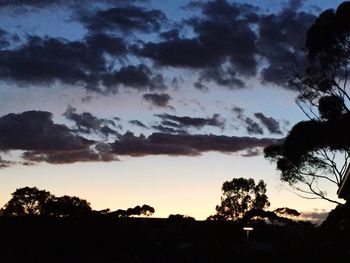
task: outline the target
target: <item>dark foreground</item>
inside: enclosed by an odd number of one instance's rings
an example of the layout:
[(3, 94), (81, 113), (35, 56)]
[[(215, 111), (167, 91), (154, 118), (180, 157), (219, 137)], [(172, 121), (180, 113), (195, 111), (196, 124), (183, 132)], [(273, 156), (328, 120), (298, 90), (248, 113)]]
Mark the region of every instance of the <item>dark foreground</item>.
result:
[(165, 219), (138, 219), (134, 218), (118, 219), (106, 217), (72, 218), (63, 219), (39, 217), (20, 217), (12, 218), (0, 217), (0, 263), (19, 262), (50, 262), (75, 262), (151, 262), (155, 263), (188, 262), (303, 262), (309, 261), (314, 262), (322, 262), (339, 258), (350, 258), (349, 233), (342, 231), (324, 231), (309, 224), (290, 224), (283, 226), (269, 225), (262, 223), (256, 223), (249, 244), (246, 244), (246, 237), (241, 225), (229, 222), (211, 221), (172, 221)]

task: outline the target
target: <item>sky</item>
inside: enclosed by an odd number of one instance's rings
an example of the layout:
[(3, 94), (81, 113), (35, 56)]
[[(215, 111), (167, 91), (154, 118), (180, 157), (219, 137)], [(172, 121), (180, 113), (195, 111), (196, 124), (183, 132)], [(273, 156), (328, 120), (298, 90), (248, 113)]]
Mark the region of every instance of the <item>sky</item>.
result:
[[(32, 186), (47, 190), (56, 195), (74, 195), (88, 200), (94, 209), (122, 209), (144, 204), (152, 205), (156, 211), (153, 217), (164, 217), (177, 213), (203, 219), (215, 213), (215, 207), (220, 201), (222, 182), (241, 177), (265, 180), (272, 209), (280, 207), (289, 207), (304, 212), (304, 216), (316, 219), (324, 215), (335, 206), (325, 201), (304, 199), (292, 192), (290, 187), (280, 182), (275, 166), (263, 157), (263, 148), (268, 145), (281, 142), (293, 125), (307, 118), (294, 102), (297, 92), (288, 79), (306, 64), (304, 44), (306, 31), (321, 12), (329, 8), (336, 8), (341, 1), (310, 1), (294, 0), (238, 1), (140, 0), (128, 1), (98, 0), (16, 1), (5, 0), (0, 2), (0, 100), (0, 206), (4, 205), (17, 187)], [(330, 197), (334, 197), (337, 189), (324, 185)]]

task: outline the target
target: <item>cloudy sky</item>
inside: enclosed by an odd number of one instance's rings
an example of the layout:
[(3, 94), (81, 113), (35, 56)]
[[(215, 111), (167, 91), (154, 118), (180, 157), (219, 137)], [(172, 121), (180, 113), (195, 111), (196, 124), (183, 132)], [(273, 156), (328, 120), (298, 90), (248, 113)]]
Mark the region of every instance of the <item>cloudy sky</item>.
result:
[[(155, 217), (166, 217), (172, 213), (182, 213), (202, 220), (215, 212), (215, 205), (219, 204), (222, 183), (235, 177), (262, 179), (267, 183), (272, 208), (286, 206), (313, 214), (330, 210), (333, 206), (325, 201), (305, 200), (292, 193), (289, 187), (280, 183), (278, 174), (273, 164), (263, 158), (262, 149), (269, 144), (279, 142), (293, 125), (305, 117), (294, 101), (297, 93), (287, 78), (305, 66), (304, 47), (305, 33), (319, 13), (328, 8), (335, 8), (341, 1), (314, 0), (266, 1), (142, 0), (98, 0), (49, 0), (27, 1), (2, 0), (0, 4), (1, 19), (0, 24), (0, 155), (0, 205), (4, 205), (16, 187), (33, 186), (51, 191), (55, 195), (75, 195), (89, 200), (94, 209), (111, 209), (126, 208), (145, 203), (156, 207)], [(331, 196), (337, 190), (327, 187)]]

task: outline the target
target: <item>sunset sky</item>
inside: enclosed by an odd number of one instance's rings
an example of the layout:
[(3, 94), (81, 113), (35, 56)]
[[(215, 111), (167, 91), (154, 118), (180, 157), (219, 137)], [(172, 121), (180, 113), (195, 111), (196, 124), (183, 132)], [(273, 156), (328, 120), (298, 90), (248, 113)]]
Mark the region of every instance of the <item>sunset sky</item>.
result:
[[(314, 0), (266, 1), (142, 0), (76, 0), (39, 1), (5, 0), (0, 2), (1, 19), (0, 24), (0, 155), (0, 206), (4, 205), (16, 187), (35, 186), (57, 195), (73, 195), (89, 200), (94, 209), (123, 209), (147, 203), (156, 209), (155, 217), (166, 217), (170, 214), (178, 213), (204, 219), (215, 212), (215, 207), (220, 201), (222, 183), (238, 176), (266, 181), (272, 209), (287, 206), (317, 219), (335, 206), (325, 201), (303, 199), (291, 192), (291, 188), (280, 182), (275, 166), (263, 157), (262, 148), (283, 139), (294, 124), (307, 118), (294, 102), (297, 92), (289, 85), (288, 77), (305, 65), (304, 48), (305, 33), (318, 15), (325, 9), (337, 7), (342, 1)], [(326, 186), (329, 196), (334, 197), (337, 189)]]

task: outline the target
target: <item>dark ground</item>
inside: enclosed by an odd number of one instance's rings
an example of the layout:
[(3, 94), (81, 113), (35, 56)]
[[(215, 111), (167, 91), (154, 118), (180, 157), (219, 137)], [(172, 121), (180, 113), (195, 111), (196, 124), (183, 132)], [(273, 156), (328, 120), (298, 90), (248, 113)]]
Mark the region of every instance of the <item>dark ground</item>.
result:
[(349, 235), (343, 232), (333, 233), (329, 235), (309, 224), (291, 224), (283, 226), (269, 225), (262, 223), (255, 223), (253, 232), (250, 237), (250, 243), (246, 245), (246, 237), (241, 225), (236, 223), (219, 221), (203, 221), (131, 218), (119, 219), (103, 216), (99, 217), (75, 218), (19, 217), (6, 218), (0, 217), (0, 263), (21, 262), (75, 262), (150, 262), (154, 263), (193, 262), (301, 262), (309, 261), (318, 262), (334, 260), (340, 256), (349, 258), (350, 243), (348, 241)]

